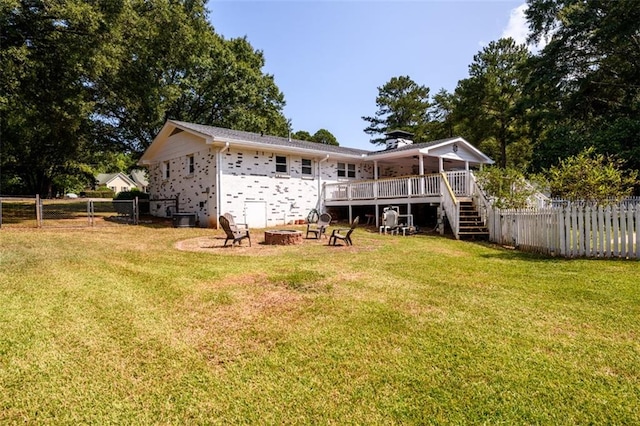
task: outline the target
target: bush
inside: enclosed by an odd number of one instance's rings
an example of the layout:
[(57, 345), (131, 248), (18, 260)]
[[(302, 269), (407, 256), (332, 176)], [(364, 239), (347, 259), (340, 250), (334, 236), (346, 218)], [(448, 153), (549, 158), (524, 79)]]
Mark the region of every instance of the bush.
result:
[(116, 200), (132, 200), (136, 198), (137, 196), (139, 200), (145, 199), (146, 200), (150, 199), (149, 198), (149, 194), (139, 191), (141, 190), (135, 189), (130, 190), (132, 191), (127, 191), (119, 192), (115, 198), (113, 199)]
[(100, 187), (95, 190), (90, 190), (81, 192), (80, 195), (84, 197), (93, 198), (114, 198), (115, 194), (114, 191), (107, 187)]
[(137, 197), (139, 201), (139, 213), (144, 214), (149, 214), (149, 194), (142, 192), (137, 189), (132, 189), (134, 190), (119, 192), (114, 199), (114, 209), (120, 214), (131, 216), (133, 213), (131, 210), (131, 205), (127, 203), (118, 203), (117, 201), (133, 200)]
[(497, 208), (508, 209), (520, 209), (528, 207), (530, 197), (538, 192), (537, 188), (530, 183), (520, 171), (511, 168), (489, 167), (475, 173), (478, 179), (478, 183)]
[(622, 162), (606, 157), (601, 154), (596, 154), (594, 148), (587, 148), (577, 155), (565, 159), (557, 166), (551, 167), (548, 171), (548, 178), (552, 196), (571, 201), (587, 201), (599, 204), (605, 204), (611, 202), (616, 202), (632, 194), (634, 185), (637, 181), (637, 171), (630, 171), (625, 174), (621, 168)]

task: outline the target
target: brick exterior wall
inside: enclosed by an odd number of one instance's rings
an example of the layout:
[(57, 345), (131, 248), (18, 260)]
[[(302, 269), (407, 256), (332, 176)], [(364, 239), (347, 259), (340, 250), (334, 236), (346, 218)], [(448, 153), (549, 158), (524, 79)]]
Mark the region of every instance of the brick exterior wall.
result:
[[(150, 209), (151, 215), (162, 216), (167, 216), (167, 208), (173, 205), (168, 202), (157, 203), (152, 200), (179, 198), (179, 208), (181, 212), (196, 212), (200, 226), (206, 227), (212, 225), (209, 220), (210, 210), (215, 209), (216, 200), (215, 181), (216, 170), (215, 149), (204, 146), (202, 150), (167, 160), (169, 165), (170, 175), (169, 179), (165, 179), (164, 174), (165, 161), (154, 164), (149, 167), (149, 191), (151, 195)], [(189, 159), (192, 155), (194, 159), (194, 174), (188, 174)]]
[[(337, 160), (331, 158), (326, 161), (298, 154), (284, 154), (246, 149), (237, 149), (232, 146), (222, 153), (221, 163), (222, 175), (220, 185), (222, 189), (222, 206), (217, 210), (216, 159), (219, 148), (210, 147), (201, 143), (197, 144), (190, 143), (186, 149), (169, 151), (159, 156), (159, 161), (149, 166), (149, 191), (151, 195), (150, 209), (152, 215), (167, 216), (167, 208), (172, 204), (156, 200), (179, 198), (179, 212), (195, 212), (200, 227), (215, 227), (220, 214), (229, 212), (241, 222), (245, 221), (246, 202), (262, 202), (266, 204), (266, 223), (267, 227), (287, 224), (299, 219), (305, 219), (311, 209), (320, 207), (321, 183), (334, 183), (340, 180), (373, 179), (373, 163), (350, 163), (356, 165), (356, 179), (338, 178)], [(283, 156), (287, 158), (288, 173), (276, 173), (276, 156)], [(312, 175), (303, 175), (302, 158), (311, 160)], [(191, 175), (188, 169), (191, 155), (193, 158), (194, 171)], [(169, 167), (170, 174), (168, 179), (164, 177), (166, 163)], [(180, 142), (185, 135), (177, 135), (170, 138)], [(321, 179), (317, 179), (319, 166)], [(349, 163), (348, 159), (339, 162)], [(181, 144), (175, 142), (174, 147)]]

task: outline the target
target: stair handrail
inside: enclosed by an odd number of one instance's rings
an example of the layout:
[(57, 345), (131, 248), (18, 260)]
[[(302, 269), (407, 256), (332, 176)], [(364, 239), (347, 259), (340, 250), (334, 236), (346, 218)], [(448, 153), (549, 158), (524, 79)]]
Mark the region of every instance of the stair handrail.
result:
[(459, 227), (460, 205), (450, 184), (447, 176), (445, 172), (440, 173), (446, 189), (442, 194), (442, 205), (452, 230), (456, 239), (459, 239)]
[(480, 187), (474, 174), (470, 172), (471, 190), (471, 196), (481, 218), (486, 225), (487, 222), (488, 210), (494, 209), (491, 201), (486, 195), (483, 189)]

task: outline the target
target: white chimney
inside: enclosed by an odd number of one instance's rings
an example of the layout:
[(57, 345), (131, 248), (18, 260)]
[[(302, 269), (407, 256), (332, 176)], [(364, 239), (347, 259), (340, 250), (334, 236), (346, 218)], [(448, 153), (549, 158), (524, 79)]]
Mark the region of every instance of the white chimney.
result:
[(413, 144), (412, 138), (413, 134), (405, 131), (399, 130), (393, 130), (385, 134), (387, 135), (386, 144), (386, 150), (390, 150), (400, 148), (409, 145)]

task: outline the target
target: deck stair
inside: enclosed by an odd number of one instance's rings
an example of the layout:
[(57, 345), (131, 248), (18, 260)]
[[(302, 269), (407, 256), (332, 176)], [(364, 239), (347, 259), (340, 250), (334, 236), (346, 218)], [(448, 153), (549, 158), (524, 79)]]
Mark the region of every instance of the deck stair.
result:
[(477, 210), (471, 199), (463, 198), (459, 199), (460, 205), (459, 228), (458, 234), (460, 239), (487, 240), (489, 237), (489, 231)]

